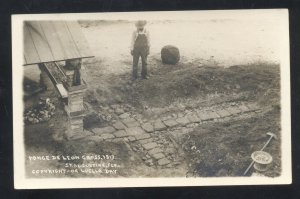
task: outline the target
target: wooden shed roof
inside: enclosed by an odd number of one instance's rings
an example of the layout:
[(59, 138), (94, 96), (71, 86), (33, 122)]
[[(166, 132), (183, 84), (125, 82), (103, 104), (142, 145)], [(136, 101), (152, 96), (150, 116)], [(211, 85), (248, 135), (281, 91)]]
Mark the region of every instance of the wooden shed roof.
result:
[(75, 21), (26, 21), (24, 25), (24, 65), (43, 63), (56, 61), (60, 61), (77, 58), (84, 58), (93, 57), (91, 53), (86, 40), (82, 32), (79, 24)]

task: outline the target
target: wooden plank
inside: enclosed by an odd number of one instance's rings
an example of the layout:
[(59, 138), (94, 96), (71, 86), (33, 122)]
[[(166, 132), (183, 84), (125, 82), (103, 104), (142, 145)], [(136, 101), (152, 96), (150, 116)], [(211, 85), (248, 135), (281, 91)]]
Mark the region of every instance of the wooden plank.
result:
[(70, 33), (72, 37), (75, 44), (76, 44), (77, 48), (78, 51), (82, 58), (83, 57), (87, 57), (92, 56), (92, 54), (89, 48), (88, 44), (84, 35), (79, 24), (75, 21), (69, 21), (65, 22), (66, 25), (67, 26)]
[(93, 57), (90, 52), (88, 45), (79, 25), (76, 21), (69, 22), (57, 21), (26, 21), (24, 28), (24, 65), (53, 62), (56, 61), (64, 61), (69, 59), (80, 58), (84, 58)]
[(65, 51), (65, 55), (64, 60), (77, 58), (80, 57), (81, 57), (77, 50), (77, 48), (64, 22), (60, 21), (55, 21), (54, 23), (53, 21), (54, 29), (54, 30), (58, 36), (62, 47)]
[(56, 84), (56, 87), (62, 98), (68, 98), (68, 93), (62, 84)]
[(42, 29), (39, 23), (35, 21), (30, 21), (32, 22), (26, 22), (26, 25), (32, 37), (33, 43), (39, 56), (41, 62), (47, 62), (55, 60), (51, 52), (50, 46), (49, 46)]
[(36, 63), (41, 62), (40, 58), (39, 57), (35, 47), (31, 36), (27, 26), (25, 24), (24, 27), (24, 58), (25, 64)]
[(68, 98), (68, 93), (66, 89), (64, 87), (62, 83), (58, 83), (58, 82), (55, 78), (55, 77), (52, 73), (50, 67), (52, 66), (48, 64), (44, 64), (40, 67), (44, 67), (44, 68), (46, 72), (50, 78), (52, 82), (55, 86), (57, 90), (62, 98)]
[(47, 64), (42, 64), (41, 68), (42, 67), (44, 67), (44, 68), (50, 79), (54, 85), (58, 84), (58, 82), (55, 78), (53, 74), (52, 75), (51, 71), (49, 67), (51, 67)]
[(53, 23), (50, 21), (41, 21), (43, 22), (39, 22), (44, 34), (53, 56), (53, 60), (51, 61), (58, 60), (64, 60), (66, 56), (66, 53), (64, 49), (59, 40), (59, 36), (58, 35), (55, 31)]

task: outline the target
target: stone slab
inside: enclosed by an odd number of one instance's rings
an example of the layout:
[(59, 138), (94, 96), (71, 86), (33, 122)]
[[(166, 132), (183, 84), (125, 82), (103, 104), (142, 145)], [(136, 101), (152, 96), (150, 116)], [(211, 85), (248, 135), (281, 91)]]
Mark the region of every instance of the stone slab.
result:
[(255, 104), (247, 104), (247, 108), (248, 106), (251, 111), (259, 110), (260, 108)]
[(133, 136), (129, 136), (128, 138), (129, 142), (130, 140), (131, 142), (136, 140), (137, 139)]
[(83, 101), (81, 101), (77, 103), (72, 103), (68, 104), (68, 106), (70, 113), (81, 111), (84, 111)]
[(94, 135), (95, 136), (89, 136), (84, 139), (86, 140), (98, 142), (102, 142), (104, 139), (102, 137)]
[(237, 114), (238, 114), (242, 111), (236, 107), (229, 107), (225, 109), (227, 110), (227, 111), (234, 115)]
[(119, 130), (114, 133), (115, 137), (119, 138), (128, 136), (127, 132), (124, 130)]
[(120, 107), (120, 105), (118, 104), (113, 104), (109, 106), (112, 107), (110, 108), (116, 109)]
[(68, 140), (80, 140), (85, 138), (85, 136), (79, 133), (75, 134), (77, 133), (73, 134), (68, 134), (67, 137)]
[(116, 108), (115, 111), (116, 114), (119, 115), (123, 114), (124, 112), (124, 110), (120, 108)]
[(86, 90), (87, 86), (86, 84), (80, 84), (82, 85), (74, 86), (67, 87), (68, 92), (69, 90), (69, 96), (71, 94), (78, 93), (82, 93)]
[(217, 111), (211, 111), (210, 114), (211, 115), (213, 119), (217, 118), (221, 118), (220, 117), (216, 112)]
[(154, 126), (154, 130), (159, 130), (157, 131), (162, 130), (166, 129), (166, 127), (164, 123), (162, 121), (158, 120), (156, 122), (155, 120)]
[(166, 116), (159, 118), (163, 121), (169, 120), (172, 119), (172, 116), (170, 115)]
[(72, 103), (76, 102), (74, 103), (79, 102), (83, 103), (83, 95), (69, 95), (68, 98), (68, 104)]
[(165, 158), (165, 155), (162, 153), (155, 153), (157, 154), (153, 154), (152, 157), (157, 160), (164, 158)]
[(120, 115), (119, 116), (120, 119), (125, 119), (130, 117), (130, 114), (128, 113), (124, 113)]
[(178, 123), (178, 122), (175, 121), (177, 120), (169, 119), (162, 122), (168, 127), (174, 127), (179, 124)]
[(157, 143), (153, 142), (149, 142), (151, 143), (147, 143), (142, 145), (144, 149), (145, 148), (147, 150), (149, 150), (157, 147), (158, 146)]
[(102, 134), (101, 137), (102, 138), (105, 140), (107, 139), (111, 139), (115, 137), (113, 134)]
[(70, 126), (72, 130), (78, 129), (82, 129), (81, 131), (83, 131), (83, 124), (84, 123), (80, 124), (73, 124)]
[(206, 114), (207, 120), (211, 120), (215, 118), (216, 118), (214, 114), (216, 112), (210, 111), (206, 111)]
[(111, 133), (115, 132), (115, 129), (113, 127), (109, 126), (107, 127), (99, 128), (95, 128), (94, 127), (93, 132), (98, 135), (109, 133)]
[(150, 135), (148, 134), (139, 134), (135, 135), (136, 140), (141, 140), (145, 139), (150, 138)]
[(126, 131), (128, 135), (134, 135), (132, 136), (140, 134), (145, 134), (145, 131), (140, 127), (130, 127), (132, 128), (127, 128)]
[(221, 117), (227, 117), (231, 115), (227, 110), (223, 109), (219, 110), (218, 109), (217, 114)]
[(95, 134), (89, 130), (83, 130), (82, 134), (86, 136), (92, 136)]
[(158, 165), (162, 165), (160, 166), (166, 165), (170, 163), (170, 160), (166, 159), (168, 158), (165, 158), (158, 160)]
[(194, 123), (199, 122), (201, 122), (201, 120), (198, 116), (197, 114), (191, 114), (187, 115), (187, 117), (190, 121)]
[(126, 128), (126, 127), (122, 122), (118, 121), (117, 122), (113, 124), (113, 127), (118, 130), (122, 130)]
[(181, 118), (177, 118), (176, 120), (179, 124), (184, 125), (186, 125), (192, 122), (190, 120), (189, 121), (187, 117), (179, 117)]
[(127, 118), (123, 120), (123, 122), (126, 126), (130, 128), (131, 127), (135, 127), (141, 125), (133, 118)]
[(123, 142), (125, 140), (122, 138), (116, 138), (111, 141), (113, 142)]
[(83, 115), (85, 114), (85, 110), (84, 109), (78, 110), (70, 110), (70, 107), (66, 106), (65, 105), (65, 110), (67, 113), (69, 117), (74, 117), (78, 116)]
[(141, 144), (145, 144), (148, 143), (153, 142), (153, 139), (152, 138), (148, 138), (148, 139), (139, 140), (140, 145)]
[(144, 123), (141, 127), (147, 132), (149, 133), (154, 131), (154, 128), (152, 124), (148, 123)]
[(238, 108), (243, 112), (249, 112), (250, 111), (248, 107), (244, 105), (240, 105)]
[(139, 122), (136, 121), (136, 122), (127, 123), (126, 126), (130, 128), (131, 127), (135, 127), (140, 126)]
[(155, 155), (154, 154), (163, 152), (163, 150), (159, 148), (154, 148), (150, 150), (147, 152), (151, 155)]
[(122, 121), (124, 124), (134, 122), (135, 122), (137, 121), (133, 118), (125, 118), (127, 119), (123, 119)]
[(69, 119), (71, 125), (75, 125), (80, 124), (78, 125), (83, 125), (83, 118), (81, 117), (77, 118), (69, 118)]
[(200, 111), (198, 114), (198, 115), (202, 121), (212, 120), (213, 119), (219, 117), (214, 111)]
[(198, 116), (201, 120), (201, 121), (205, 121), (209, 119), (209, 118), (206, 112), (204, 111), (201, 111), (197, 112)]

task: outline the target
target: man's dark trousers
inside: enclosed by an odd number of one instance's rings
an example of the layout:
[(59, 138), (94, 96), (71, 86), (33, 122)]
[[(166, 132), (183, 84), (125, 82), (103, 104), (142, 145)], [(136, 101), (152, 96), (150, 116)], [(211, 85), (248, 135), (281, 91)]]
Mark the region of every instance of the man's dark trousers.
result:
[(133, 51), (133, 78), (136, 79), (137, 77), (138, 67), (139, 57), (141, 57), (142, 63), (142, 67), (141, 74), (142, 78), (145, 78), (147, 75), (147, 61), (148, 51), (148, 47), (136, 47)]

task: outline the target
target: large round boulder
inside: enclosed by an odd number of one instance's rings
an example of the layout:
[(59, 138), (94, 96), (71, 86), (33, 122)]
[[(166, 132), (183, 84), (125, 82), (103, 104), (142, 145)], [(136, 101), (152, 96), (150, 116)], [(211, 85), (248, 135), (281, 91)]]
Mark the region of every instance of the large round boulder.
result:
[(178, 63), (178, 62), (180, 59), (180, 53), (178, 48), (174, 46), (170, 45), (166, 45), (168, 46), (164, 46), (161, 51), (161, 58), (163, 63), (166, 64), (170, 64), (174, 65), (174, 64)]

